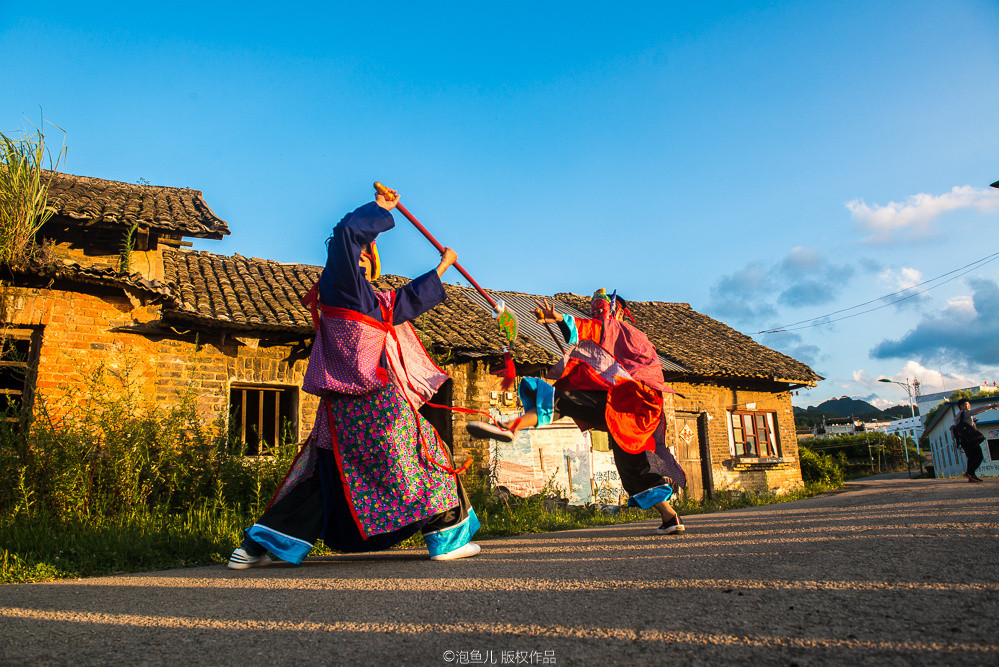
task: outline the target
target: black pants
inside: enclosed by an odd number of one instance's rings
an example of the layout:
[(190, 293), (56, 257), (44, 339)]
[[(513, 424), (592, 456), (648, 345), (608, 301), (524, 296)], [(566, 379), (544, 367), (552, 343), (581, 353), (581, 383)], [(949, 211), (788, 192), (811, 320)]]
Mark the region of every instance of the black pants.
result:
[[(659, 462), (655, 452), (628, 453), (608, 434), (615, 462), (623, 487), (628, 494), (633, 496), (644, 491), (667, 484), (676, 489), (676, 484), (673, 479), (664, 475), (665, 461)], [(608, 394), (603, 391), (562, 391), (555, 389), (553, 420), (568, 417), (588, 424), (601, 430), (607, 430), (605, 412)]]
[[(331, 549), (345, 553), (371, 552), (387, 549), (420, 531), (431, 533), (457, 525), (467, 518), (470, 504), (460, 479), (456, 475), (458, 506), (433, 516), (428, 520), (407, 525), (394, 531), (363, 537), (351, 514), (333, 452), (317, 447), (317, 460), (313, 474), (301, 481), (284, 496), (268, 508), (256, 523), (314, 545), (319, 538)], [(266, 550), (246, 535), (241, 545), (251, 556), (262, 555)], [(453, 467), (453, 459), (448, 446), (448, 463)]]
[(975, 472), (984, 460), (984, 455), (980, 444), (975, 444), (971, 445), (967, 444), (962, 444), (962, 449), (964, 450), (967, 457), (967, 466), (966, 473), (970, 475), (975, 475)]

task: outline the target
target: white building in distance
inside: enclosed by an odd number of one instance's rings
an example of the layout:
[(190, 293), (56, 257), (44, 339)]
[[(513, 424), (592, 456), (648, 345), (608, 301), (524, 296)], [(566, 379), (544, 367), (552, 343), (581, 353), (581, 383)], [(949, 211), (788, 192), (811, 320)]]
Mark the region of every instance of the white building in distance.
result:
[(869, 422), (864, 424), (867, 431), (877, 431), (897, 435), (903, 438), (912, 438), (917, 443), (923, 432), (923, 425), (920, 416), (902, 418), (886, 422)]
[(969, 392), (973, 395), (984, 392), (993, 392), (999, 389), (999, 387), (987, 385), (979, 385), (970, 387), (953, 389), (941, 392), (919, 395), (914, 398), (920, 415), (925, 415), (934, 408), (947, 400), (955, 391), (965, 391)]
[[(957, 403), (953, 402), (937, 412), (929, 423), (924, 426), (930, 445), (936, 478), (954, 477), (962, 475), (966, 469), (967, 459), (963, 450), (954, 442), (950, 429), (958, 412)], [(988, 476), (999, 476), (999, 410), (988, 410), (976, 416), (978, 429), (987, 437), (979, 446), (983, 449), (984, 459), (976, 474), (981, 477)], [(970, 400), (972, 408), (997, 401), (994, 397)]]

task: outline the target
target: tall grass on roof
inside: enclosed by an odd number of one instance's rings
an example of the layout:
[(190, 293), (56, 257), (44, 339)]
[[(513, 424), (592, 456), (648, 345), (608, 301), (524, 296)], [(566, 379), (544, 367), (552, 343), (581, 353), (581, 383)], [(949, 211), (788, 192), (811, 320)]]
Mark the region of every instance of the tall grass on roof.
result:
[(61, 149), (55, 159), (46, 147), (44, 133), (38, 129), (32, 134), (25, 134), (18, 138), (12, 138), (0, 132), (0, 264), (16, 263), (30, 258), (34, 245), (35, 234), (54, 212), (47, 208), (47, 188), (49, 179), (42, 174), (46, 161), (50, 170), (55, 170), (65, 153), (65, 146)]

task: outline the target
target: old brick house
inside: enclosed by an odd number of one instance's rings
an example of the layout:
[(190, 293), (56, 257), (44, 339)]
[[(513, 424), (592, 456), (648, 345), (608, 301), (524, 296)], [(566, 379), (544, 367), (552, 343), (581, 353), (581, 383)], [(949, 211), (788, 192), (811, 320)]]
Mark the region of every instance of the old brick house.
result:
[[(320, 267), (187, 250), (185, 238), (219, 239), (230, 231), (195, 190), (139, 185), (55, 173), (48, 198), (56, 214), (39, 234), (45, 241), (44, 259), (4, 269), (6, 285), (0, 315), (13, 356), (5, 362), (23, 373), (5, 373), (3, 391), (10, 404), (30, 414), (44, 404), (50, 412), (65, 411), (96, 368), (111, 368), (151, 401), (167, 407), (192, 394), (205, 421), (227, 417), (254, 454), (283, 434), (300, 442), (311, 430), (317, 399), (299, 390), (312, 337), (311, 317), (298, 299), (318, 278)], [(697, 497), (722, 489), (758, 490), (791, 488), (801, 481), (789, 391), (821, 379), (805, 365), (758, 344), (721, 323), (678, 303), (640, 302), (632, 307), (640, 327), (648, 333), (663, 361), (667, 379), (682, 396), (668, 397), (668, 437), (688, 475), (688, 492)], [(518, 411), (515, 394), (503, 392), (488, 367), (501, 357), (503, 341), (477, 294), (464, 287), (447, 285), (448, 300), (414, 324), (428, 346), (451, 376), (433, 402), (506, 414)], [(534, 296), (500, 292), (509, 305), (521, 311), (522, 334), (512, 348), (519, 375), (540, 374), (559, 358), (557, 348), (547, 332), (526, 316)], [(461, 460), (473, 455), (486, 467), (492, 451), (483, 443), (469, 440), (462, 427), (466, 414), (430, 408), (427, 414)], [(535, 435), (537, 443), (580, 436), (563, 425)], [(558, 304), (568, 312), (588, 307), (586, 297), (561, 293)], [(378, 284), (385, 289), (405, 279), (386, 275)], [(544, 452), (537, 463), (545, 471)]]
[[(758, 343), (722, 323), (695, 311), (686, 303), (628, 301), (638, 325), (656, 346), (667, 382), (678, 393), (667, 396), (667, 443), (672, 442), (675, 455), (687, 474), (687, 492), (698, 499), (719, 490), (757, 491), (788, 490), (802, 483), (790, 394), (795, 389), (816, 384), (821, 378), (806, 365)], [(498, 292), (499, 297), (520, 313), (521, 331), (555, 360), (559, 351), (549, 332), (532, 321), (528, 311), (534, 306), (535, 295)], [(553, 299), (558, 310), (580, 317), (588, 316), (590, 298), (574, 294), (557, 294)], [(565, 460), (561, 472), (570, 474), (561, 487), (572, 492), (581, 482), (572, 475), (574, 462)], [(554, 424), (550, 438), (565, 452), (572, 446)], [(545, 446), (545, 436), (536, 434), (529, 448), (534, 453)], [(551, 470), (556, 461), (531, 461), (538, 471)], [(501, 405), (496, 411), (504, 415), (516, 410)], [(477, 295), (466, 289), (466, 295), (484, 305)], [(588, 499), (584, 481), (580, 498)], [(597, 462), (589, 461), (591, 476)]]

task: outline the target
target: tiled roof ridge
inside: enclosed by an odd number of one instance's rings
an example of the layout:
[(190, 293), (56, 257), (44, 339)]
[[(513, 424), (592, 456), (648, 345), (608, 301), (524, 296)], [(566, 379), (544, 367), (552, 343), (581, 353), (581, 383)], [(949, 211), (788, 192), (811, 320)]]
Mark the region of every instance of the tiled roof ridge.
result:
[(42, 262), (35, 259), (6, 266), (13, 273), (50, 279), (54, 278), (85, 284), (95, 284), (108, 285), (131, 289), (154, 296), (167, 299), (172, 302), (176, 301), (175, 293), (171, 286), (156, 279), (147, 279), (137, 272), (123, 273), (109, 266), (83, 265), (68, 259), (51, 262)]
[[(164, 251), (164, 266), (178, 297), (176, 311), (197, 319), (230, 323), (241, 328), (279, 329), (307, 334), (311, 329), (311, 317), (298, 301), (319, 276), (322, 267), (190, 250)], [(687, 302), (628, 301), (640, 325), (663, 357), (674, 361), (694, 375), (765, 378), (780, 381), (813, 382), (820, 378), (807, 365), (761, 344), (721, 322), (694, 310)], [(447, 300), (413, 322), (430, 345), (440, 350), (451, 350), (460, 356), (498, 356), (505, 343), (489, 313), (469, 296), (472, 287), (446, 283)], [(551, 364), (557, 359), (531, 338), (520, 335), (511, 348), (518, 363)], [(588, 312), (589, 297), (563, 292), (553, 297), (573, 308)], [(395, 289), (409, 282), (409, 278), (387, 274), (376, 280), (376, 289)], [(544, 296), (500, 290), (489, 290), (493, 294), (515, 296), (521, 300)]]
[[(628, 304), (665, 305), (682, 308), (695, 312), (690, 304), (686, 302), (650, 301), (638, 301), (625, 297), (621, 297), (626, 300)], [(574, 299), (581, 300), (585, 300), (588, 304), (591, 300), (591, 296), (582, 295), (570, 292), (559, 292), (553, 295), (553, 297), (562, 301), (564, 297), (570, 301)]]
[(141, 228), (160, 229), (194, 237), (219, 238), (230, 233), (227, 223), (214, 213), (205, 200), (202, 191), (183, 187), (138, 184), (89, 176), (80, 176), (57, 171), (41, 170), (48, 186), (47, 208), (56, 214), (72, 220), (97, 222), (122, 226), (138, 223)]
[(161, 191), (182, 191), (189, 192), (199, 197), (203, 197), (203, 192), (199, 190), (187, 187), (155, 185), (148, 184), (132, 183), (111, 179), (105, 179), (97, 177), (76, 175), (63, 172), (42, 169), (41, 174), (46, 175), (60, 176), (71, 178), (83, 184), (101, 184), (125, 186), (131, 189), (148, 191), (152, 192)]
[[(164, 262), (175, 289), (180, 290), (184, 311), (243, 325), (261, 325), (276, 324), (283, 327), (301, 327), (304, 323), (304, 310), (297, 302), (307, 289), (301, 275), (306, 268), (318, 272), (320, 268), (297, 264), (284, 264), (235, 254), (231, 256), (202, 251), (184, 250), (173, 250), (164, 252)], [(178, 265), (178, 259), (186, 269), (186, 273)]]
[[(298, 300), (319, 278), (321, 266), (283, 263), (238, 255), (226, 256), (205, 251), (187, 250), (169, 250), (164, 252), (164, 266), (171, 287), (178, 296), (177, 305), (165, 315), (246, 330), (278, 330), (303, 335), (310, 335), (313, 327), (310, 313)], [(490, 315), (465, 296), (460, 286), (445, 284), (447, 300), (412, 323), (431, 348), (453, 351), (457, 357), (499, 357), (505, 343)], [(522, 364), (549, 364), (555, 361), (545, 350), (526, 338), (519, 337), (512, 347), (515, 360)], [(376, 289), (395, 289), (409, 282), (408, 278), (388, 274), (376, 280)]]

